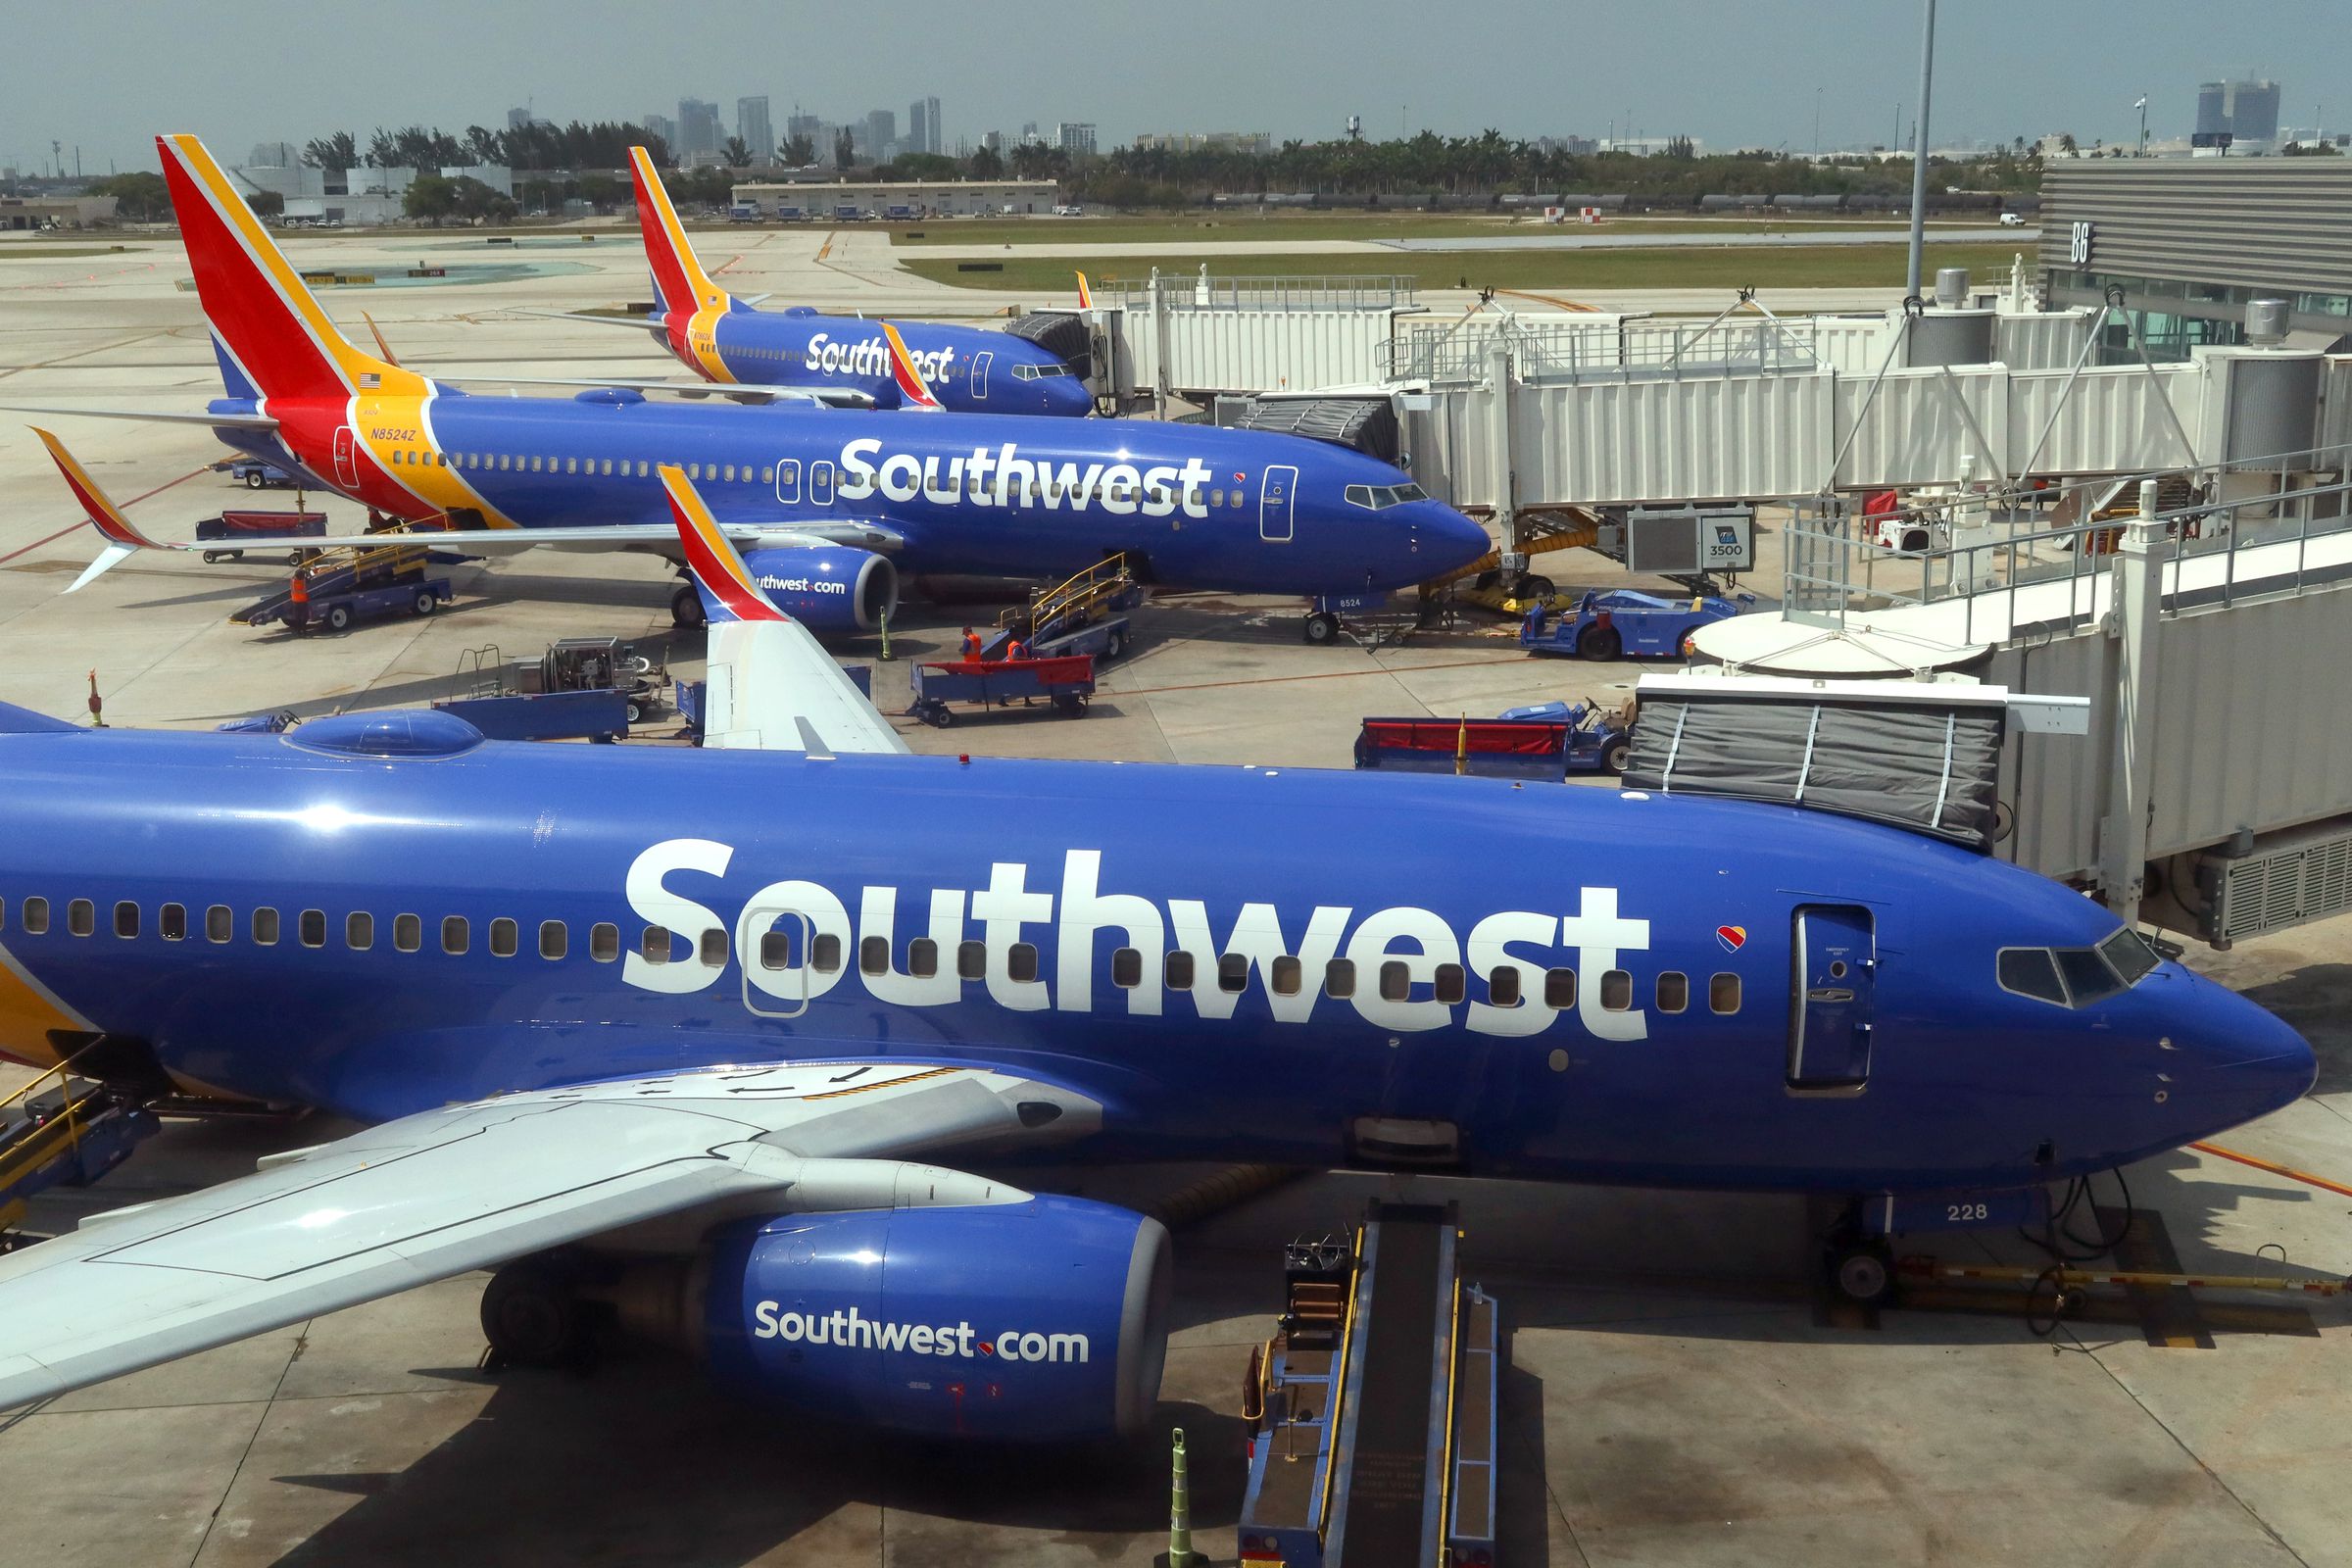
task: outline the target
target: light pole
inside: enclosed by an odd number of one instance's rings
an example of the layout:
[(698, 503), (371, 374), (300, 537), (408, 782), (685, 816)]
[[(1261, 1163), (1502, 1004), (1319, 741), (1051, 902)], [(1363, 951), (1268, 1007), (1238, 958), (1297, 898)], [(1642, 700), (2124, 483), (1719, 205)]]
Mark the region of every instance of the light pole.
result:
[(2144, 94), (2138, 98), (2135, 106), (2138, 110), (2140, 118), (2139, 138), (2137, 156), (2142, 158), (2146, 157), (2147, 138), (2147, 98)]
[(1924, 239), (1924, 226), (1936, 0), (1924, 0), (1923, 35), (1920, 97), (1914, 132), (1914, 172), (1906, 280), (1906, 297), (1915, 298), (1921, 293)]

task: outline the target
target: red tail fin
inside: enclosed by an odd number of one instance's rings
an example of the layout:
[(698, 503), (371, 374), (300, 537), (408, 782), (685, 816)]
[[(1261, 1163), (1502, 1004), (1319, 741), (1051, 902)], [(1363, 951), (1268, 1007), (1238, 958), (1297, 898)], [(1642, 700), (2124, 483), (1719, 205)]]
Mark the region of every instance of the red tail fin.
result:
[(702, 310), (726, 307), (727, 293), (704, 271), (689, 243), (681, 223), (647, 151), (637, 146), (630, 153), (636, 204), (648, 259), (664, 313), (687, 318)]
[(195, 136), (181, 134), (157, 137), (163, 169), (205, 314), (235, 359), (266, 397), (340, 399), (381, 385), (387, 367), (356, 349), (339, 333), (216, 161)]

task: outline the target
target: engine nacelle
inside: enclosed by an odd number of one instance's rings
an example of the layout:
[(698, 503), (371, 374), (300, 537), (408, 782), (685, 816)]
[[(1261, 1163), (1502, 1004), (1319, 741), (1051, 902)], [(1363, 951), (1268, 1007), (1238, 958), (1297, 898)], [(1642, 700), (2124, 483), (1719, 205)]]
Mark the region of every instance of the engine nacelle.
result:
[(872, 630), (898, 606), (898, 569), (888, 559), (866, 550), (843, 545), (749, 550), (744, 559), (752, 577), (776, 606), (819, 634)]
[(1154, 1407), (1165, 1356), (1171, 1247), (1164, 1226), (1135, 1212), (1076, 1199), (1040, 1196), (1017, 1205), (801, 1214), (743, 1226), (723, 1235), (701, 1268), (703, 1348), (716, 1377), (777, 1397), (800, 1409), (910, 1434), (1066, 1442), (1138, 1431)]

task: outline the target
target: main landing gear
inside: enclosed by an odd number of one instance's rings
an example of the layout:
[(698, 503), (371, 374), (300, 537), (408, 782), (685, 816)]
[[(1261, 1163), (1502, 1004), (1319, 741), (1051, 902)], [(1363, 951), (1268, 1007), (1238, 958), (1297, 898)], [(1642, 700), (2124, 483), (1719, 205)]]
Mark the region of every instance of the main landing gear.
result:
[(1828, 1238), (1824, 1245), (1823, 1261), (1828, 1286), (1836, 1297), (1859, 1306), (1874, 1308), (1891, 1304), (1896, 1294), (1896, 1275), (1893, 1252), (1884, 1238), (1867, 1236), (1842, 1227)]
[(534, 1255), (509, 1263), (496, 1272), (481, 1298), (480, 1320), (489, 1348), (483, 1363), (486, 1369), (514, 1366), (544, 1368), (578, 1364), (589, 1348), (590, 1338), (579, 1296), (577, 1272), (559, 1257)]
[(674, 625), (680, 629), (691, 630), (701, 628), (705, 623), (705, 615), (700, 594), (692, 582), (680, 582), (673, 590), (670, 608)]
[(1325, 646), (1336, 642), (1341, 632), (1341, 623), (1338, 614), (1328, 612), (1315, 612), (1307, 614), (1303, 621), (1303, 639), (1310, 646)]

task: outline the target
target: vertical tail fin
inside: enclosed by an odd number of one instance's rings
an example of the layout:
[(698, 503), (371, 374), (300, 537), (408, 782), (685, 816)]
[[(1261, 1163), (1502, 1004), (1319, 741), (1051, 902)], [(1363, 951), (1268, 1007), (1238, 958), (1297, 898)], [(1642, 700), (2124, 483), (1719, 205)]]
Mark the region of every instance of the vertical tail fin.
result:
[(1082, 311), (1093, 309), (1093, 304), (1090, 280), (1083, 270), (1076, 272), (1078, 300), (1079, 307)]
[(195, 135), (175, 134), (156, 138), (164, 172), (204, 312), (234, 362), (266, 397), (339, 399), (383, 385), (387, 366), (360, 352), (338, 331), (211, 154)]
[(941, 413), (943, 406), (932, 391), (895, 325), (883, 321), (883, 328), (890, 350), (893, 376), (901, 395), (901, 407), (906, 410)]
[(646, 149), (634, 146), (630, 152), (637, 212), (656, 287), (665, 314), (687, 318), (701, 310), (727, 307), (728, 295), (702, 270)]
[(788, 619), (757, 585), (740, 554), (719, 529), (703, 498), (679, 466), (663, 464), (658, 471), (667, 494), (684, 555), (684, 564), (701, 599), (707, 621), (714, 625), (737, 621), (779, 622)]

